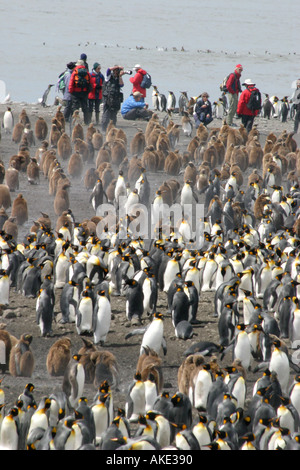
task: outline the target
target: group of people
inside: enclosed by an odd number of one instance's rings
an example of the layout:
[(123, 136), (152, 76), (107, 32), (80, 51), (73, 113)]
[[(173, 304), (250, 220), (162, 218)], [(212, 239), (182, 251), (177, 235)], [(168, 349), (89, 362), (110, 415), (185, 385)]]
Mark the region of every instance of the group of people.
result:
[[(241, 118), (242, 123), (249, 132), (252, 128), (255, 116), (257, 116), (261, 108), (261, 96), (260, 92), (251, 79), (246, 79), (242, 85), (246, 88), (242, 92), (241, 81), (240, 81), (243, 68), (239, 63), (235, 68), (234, 72), (228, 75), (225, 86), (225, 91), (228, 97), (228, 101), (229, 107), (226, 121), (229, 126), (234, 127), (237, 125), (232, 121), (235, 115)], [(212, 106), (207, 92), (203, 92), (197, 101), (194, 110), (194, 117), (196, 126), (197, 128), (201, 122), (206, 126), (213, 120)], [(256, 97), (250, 100), (251, 96)]]
[(124, 67), (117, 65), (108, 68), (104, 76), (101, 71), (101, 66), (99, 62), (95, 62), (90, 73), (86, 54), (82, 53), (78, 62), (68, 62), (66, 71), (60, 75), (57, 87), (63, 92), (64, 110), (64, 115), (67, 123), (75, 110), (81, 109), (83, 114), (84, 123), (88, 125), (91, 121), (93, 113), (95, 113), (95, 123), (100, 125), (100, 105), (103, 101), (103, 109), (101, 123), (102, 131), (105, 132), (110, 121), (116, 124), (118, 111), (121, 109), (121, 113), (124, 119), (142, 119), (149, 120), (153, 113), (148, 109), (148, 105), (145, 101), (146, 95), (146, 88), (141, 87), (143, 77), (147, 72), (138, 64), (133, 67), (134, 75), (129, 79), (133, 86), (131, 95), (123, 102), (123, 96), (122, 89), (124, 85), (123, 75), (132, 72), (124, 71)]
[[(142, 86), (143, 79), (147, 72), (138, 64), (133, 67), (134, 75), (129, 79), (132, 85), (132, 92), (124, 102), (122, 90), (124, 84), (123, 75), (133, 72), (125, 71), (123, 66), (117, 65), (107, 68), (105, 76), (101, 73), (101, 65), (96, 61), (90, 74), (86, 54), (82, 53), (78, 62), (71, 62), (67, 64), (67, 70), (62, 77), (64, 82), (63, 97), (65, 104), (64, 114), (67, 121), (76, 109), (82, 108), (85, 124), (90, 124), (93, 112), (95, 113), (95, 122), (99, 125), (100, 113), (100, 105), (103, 101), (103, 110), (101, 123), (102, 131), (105, 131), (110, 121), (116, 124), (118, 111), (121, 110), (122, 117), (127, 120), (134, 120), (138, 119), (147, 120), (151, 118), (152, 112), (145, 101), (147, 89)], [(241, 84), (241, 77), (243, 70), (242, 64), (237, 64), (233, 72), (227, 77), (224, 91), (228, 97), (228, 105), (227, 124), (233, 127), (237, 125), (232, 121), (236, 114), (240, 119), (247, 131), (251, 130), (255, 118), (260, 112), (262, 105), (260, 91), (251, 79), (247, 79)], [(197, 100), (194, 109), (194, 116), (196, 128), (202, 123), (206, 126), (213, 120), (212, 106), (208, 93), (204, 92)], [(294, 125), (294, 132), (297, 133), (300, 119), (300, 78), (297, 82), (297, 87), (291, 99), (296, 111)], [(243, 91), (242, 86), (246, 87)]]

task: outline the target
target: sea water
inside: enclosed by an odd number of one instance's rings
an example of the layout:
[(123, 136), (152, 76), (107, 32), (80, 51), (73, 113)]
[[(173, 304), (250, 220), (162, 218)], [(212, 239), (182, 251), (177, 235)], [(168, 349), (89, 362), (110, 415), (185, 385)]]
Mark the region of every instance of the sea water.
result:
[[(189, 97), (198, 95), (204, 91), (208, 92), (212, 101), (220, 96), (219, 86), (223, 79), (239, 62), (244, 68), (242, 79), (251, 78), (263, 93), (280, 97), (290, 96), (296, 79), (300, 77), (300, 57), (299, 34), (300, 2), (292, 0), (255, 0), (248, 2), (241, 0), (153, 0), (147, 3), (136, 0), (62, 0), (28, 0), (24, 3), (19, 0), (7, 2), (2, 0), (0, 4), (1, 38), (0, 95), (9, 94), (11, 101), (33, 103), (38, 102), (49, 84), (55, 84), (60, 73), (65, 70), (67, 62), (79, 59), (81, 53), (86, 52), (90, 69), (95, 61), (101, 63), (103, 73), (107, 67), (119, 64), (130, 70), (137, 62), (151, 74), (153, 83), (166, 96), (172, 90), (178, 100), (181, 91), (186, 91)], [(128, 95), (131, 90), (129, 75), (124, 75), (124, 96)], [(48, 104), (53, 104), (57, 92), (53, 86), (48, 98)], [(152, 90), (148, 90), (147, 99), (151, 107)]]

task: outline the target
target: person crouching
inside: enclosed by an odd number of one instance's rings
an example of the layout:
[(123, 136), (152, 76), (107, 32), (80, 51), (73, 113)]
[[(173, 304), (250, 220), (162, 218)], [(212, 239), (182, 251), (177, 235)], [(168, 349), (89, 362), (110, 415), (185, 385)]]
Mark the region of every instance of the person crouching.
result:
[(121, 107), (121, 113), (124, 119), (129, 120), (135, 120), (139, 119), (148, 121), (152, 115), (152, 111), (148, 110), (148, 105), (143, 100), (143, 95), (138, 91), (133, 92), (123, 103)]

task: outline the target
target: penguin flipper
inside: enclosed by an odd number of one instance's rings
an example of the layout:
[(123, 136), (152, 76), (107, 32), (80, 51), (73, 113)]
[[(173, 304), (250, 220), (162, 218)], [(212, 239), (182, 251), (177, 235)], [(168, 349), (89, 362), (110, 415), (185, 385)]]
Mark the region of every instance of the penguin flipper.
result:
[(128, 339), (133, 336), (137, 335), (141, 335), (145, 333), (146, 329), (147, 328), (139, 328), (141, 329), (136, 329), (129, 333), (125, 336), (125, 339)]

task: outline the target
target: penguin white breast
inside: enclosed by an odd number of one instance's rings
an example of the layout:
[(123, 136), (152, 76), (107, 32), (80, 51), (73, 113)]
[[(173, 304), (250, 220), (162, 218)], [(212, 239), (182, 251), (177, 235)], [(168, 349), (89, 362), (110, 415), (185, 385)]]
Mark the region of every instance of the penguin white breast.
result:
[(206, 409), (207, 402), (207, 398), (212, 384), (212, 379), (210, 373), (205, 370), (200, 370), (198, 374), (197, 375), (194, 387), (194, 406), (197, 408), (201, 408)]
[(240, 332), (237, 337), (237, 341), (234, 350), (234, 354), (236, 359), (240, 359), (244, 368), (248, 368), (250, 364), (251, 347), (250, 342), (248, 336), (246, 332)]
[(142, 342), (142, 348), (147, 346), (152, 349), (158, 353), (159, 353), (162, 345), (163, 333), (163, 322), (160, 320), (153, 320), (149, 327), (144, 334)]

